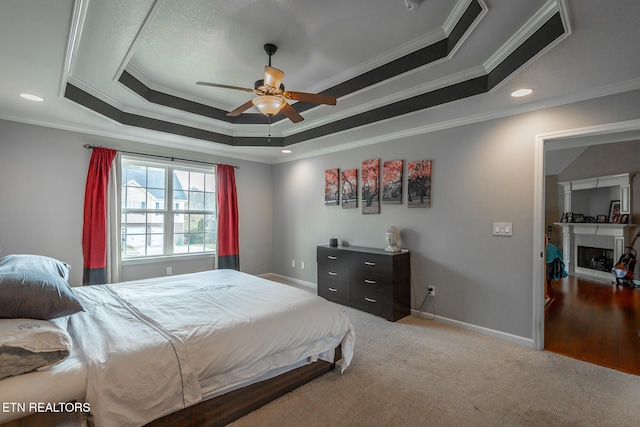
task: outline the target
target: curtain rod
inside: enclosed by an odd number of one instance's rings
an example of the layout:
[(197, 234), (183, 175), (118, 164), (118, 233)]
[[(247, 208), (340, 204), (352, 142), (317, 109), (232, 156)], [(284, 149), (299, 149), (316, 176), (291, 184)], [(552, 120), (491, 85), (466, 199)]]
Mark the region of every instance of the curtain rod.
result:
[[(176, 160), (196, 163), (210, 165), (222, 165), (231, 166), (235, 168), (235, 169), (239, 169), (239, 166), (235, 165), (230, 165), (220, 162), (210, 162), (195, 160), (181, 158), (170, 156), (166, 156), (153, 154), (141, 153), (123, 150), (116, 149), (114, 150), (123, 153), (137, 155), (153, 157), (159, 158), (168, 159), (172, 161)], [(85, 144), (82, 146), (86, 149), (91, 149), (98, 148), (98, 146), (94, 146), (89, 144)]]

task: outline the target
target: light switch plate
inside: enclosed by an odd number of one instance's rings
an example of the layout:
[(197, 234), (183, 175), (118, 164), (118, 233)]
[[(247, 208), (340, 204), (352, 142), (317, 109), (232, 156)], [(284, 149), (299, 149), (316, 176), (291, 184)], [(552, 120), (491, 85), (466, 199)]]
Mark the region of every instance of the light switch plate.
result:
[(513, 228), (511, 223), (499, 222), (501, 223), (495, 222), (497, 223), (493, 223), (493, 235), (496, 236), (512, 236), (512, 232)]

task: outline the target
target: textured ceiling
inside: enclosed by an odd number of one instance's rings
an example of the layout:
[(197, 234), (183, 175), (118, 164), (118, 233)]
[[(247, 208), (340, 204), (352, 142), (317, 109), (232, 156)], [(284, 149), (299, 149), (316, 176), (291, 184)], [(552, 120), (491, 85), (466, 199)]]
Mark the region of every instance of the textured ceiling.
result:
[[(500, 116), (638, 87), (639, 54), (629, 58), (627, 52), (636, 49), (638, 30), (633, 18), (640, 10), (639, 1), (618, 0), (602, 10), (598, 0), (531, 0), (523, 1), (477, 0), (427, 0), (410, 12), (402, 0), (236, 1), (191, 0), (73, 1), (4, 0), (0, 5), (0, 49), (9, 64), (0, 71), (0, 114), (2, 118), (263, 161), (282, 161), (281, 147), (292, 148), (294, 155), (308, 155), (427, 131), (439, 127)], [(284, 83), (288, 90), (329, 93), (338, 97), (337, 106), (317, 106), (301, 103), (291, 103), (306, 119), (297, 125), (278, 116), (269, 130), (266, 118), (252, 108), (234, 120), (225, 113), (250, 100), (252, 93), (194, 85), (199, 80), (250, 88), (261, 77), (268, 58), (262, 47), (267, 42), (279, 46), (271, 64), (285, 72)], [(27, 106), (15, 97), (15, 89), (40, 93), (47, 99), (38, 106)], [(534, 87), (534, 95), (527, 100), (514, 100), (507, 95), (519, 86)]]

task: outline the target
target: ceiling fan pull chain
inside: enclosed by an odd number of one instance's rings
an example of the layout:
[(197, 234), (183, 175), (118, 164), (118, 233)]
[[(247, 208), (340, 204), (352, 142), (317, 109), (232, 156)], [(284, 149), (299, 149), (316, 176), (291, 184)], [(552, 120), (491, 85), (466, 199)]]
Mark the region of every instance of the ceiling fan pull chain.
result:
[(268, 138), (267, 142), (270, 143), (271, 141), (271, 115), (268, 115), (268, 124), (269, 128), (268, 133)]

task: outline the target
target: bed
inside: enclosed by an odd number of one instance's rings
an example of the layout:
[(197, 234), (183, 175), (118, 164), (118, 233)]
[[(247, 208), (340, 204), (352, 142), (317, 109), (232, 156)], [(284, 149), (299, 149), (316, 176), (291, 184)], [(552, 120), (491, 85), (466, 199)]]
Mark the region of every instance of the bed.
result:
[[(55, 282), (53, 298), (63, 298), (62, 315), (36, 312), (50, 303), (40, 296), (34, 301), (16, 293), (24, 290), (24, 282), (17, 286), (5, 278), (17, 275), (7, 264), (16, 263), (15, 255), (0, 259), (0, 323), (2, 327), (0, 348), (7, 350), (15, 339), (8, 326), (23, 327), (17, 335), (42, 333), (49, 329), (59, 336), (51, 349), (59, 352), (58, 360), (49, 360), (39, 367), (27, 366), (9, 376), (0, 369), (0, 424), (17, 425), (22, 417), (68, 417), (102, 426), (176, 425), (178, 419), (181, 425), (223, 425), (337, 366), (343, 373), (352, 359), (355, 336), (351, 323), (338, 307), (309, 292), (232, 270), (218, 270), (105, 285), (71, 288), (65, 284), (69, 269), (54, 259), (27, 256), (30, 272), (44, 262)], [(42, 286), (37, 276), (38, 295), (47, 295)], [(39, 357), (45, 351), (31, 348)], [(28, 306), (18, 313), (13, 307)]]

